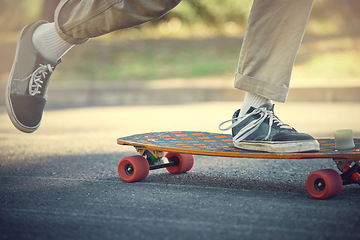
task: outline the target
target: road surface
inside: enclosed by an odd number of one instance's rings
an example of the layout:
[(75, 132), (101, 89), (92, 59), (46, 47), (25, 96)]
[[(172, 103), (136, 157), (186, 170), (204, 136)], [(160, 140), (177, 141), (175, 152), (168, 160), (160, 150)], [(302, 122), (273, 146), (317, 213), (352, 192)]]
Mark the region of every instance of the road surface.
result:
[[(360, 198), (360, 186), (344, 186), (342, 193), (335, 198), (322, 201), (313, 200), (306, 194), (305, 183), (307, 175), (312, 171), (325, 168), (336, 168), (330, 159), (312, 160), (258, 160), (197, 156), (192, 170), (186, 174), (172, 175), (163, 169), (150, 172), (149, 176), (142, 182), (128, 184), (121, 181), (117, 173), (117, 165), (120, 158), (137, 153), (130, 147), (116, 145), (117, 137), (152, 131), (183, 130), (216, 131), (219, 123), (230, 118), (238, 103), (231, 102), (219, 103), (214, 102), (184, 105), (107, 107), (47, 110), (44, 115), (41, 128), (33, 134), (20, 133), (11, 125), (4, 108), (0, 109), (0, 239), (253, 239), (360, 239), (360, 212), (358, 205)], [(300, 131), (306, 132), (318, 137), (331, 137), (334, 130), (342, 128), (352, 128), (358, 138), (360, 133), (360, 103), (289, 103), (276, 105), (275, 111), (283, 121), (292, 125)]]

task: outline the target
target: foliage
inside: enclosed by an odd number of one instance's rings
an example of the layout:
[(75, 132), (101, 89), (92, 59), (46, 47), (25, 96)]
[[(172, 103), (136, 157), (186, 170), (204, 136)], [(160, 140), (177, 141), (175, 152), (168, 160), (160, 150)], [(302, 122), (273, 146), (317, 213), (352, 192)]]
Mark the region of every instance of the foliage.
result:
[[(251, 0), (225, 0), (221, 1), (215, 0), (183, 0), (177, 7), (158, 21), (153, 22), (154, 25), (158, 24), (162, 21), (166, 21), (172, 18), (176, 18), (180, 19), (182, 23), (189, 26), (200, 25), (222, 29), (228, 22), (234, 22), (239, 25), (245, 26), (252, 2)], [(49, 1), (56, 2), (59, 0), (0, 0), (0, 31), (17, 31), (30, 22), (43, 19), (46, 12), (44, 10), (45, 3), (50, 6)], [(358, 22), (358, 13), (360, 10), (360, 0), (316, 0), (314, 6), (311, 19), (333, 22), (333, 24), (339, 24), (343, 26), (351, 22)]]
[(17, 31), (22, 28), (30, 22), (37, 20), (41, 18), (43, 0), (0, 0), (0, 31)]
[(222, 1), (220, 5), (219, 0), (183, 0), (179, 5), (179, 6), (169, 13), (166, 17), (170, 18), (174, 16), (180, 18), (184, 22), (191, 24), (200, 24), (212, 26), (220, 27), (227, 23), (231, 21), (236, 22), (239, 24), (244, 25), (248, 16), (252, 1), (246, 0), (238, 1), (230, 0)]
[[(241, 43), (241, 39), (252, 3), (252, 0), (183, 0), (176, 8), (160, 19), (151, 23), (94, 39), (83, 47), (75, 48), (68, 53), (60, 67), (61, 71), (55, 71), (55, 78), (67, 80), (147, 80), (173, 78), (188, 78), (213, 75), (232, 74), (236, 71), (236, 66)], [(355, 63), (359, 62), (360, 24), (358, 13), (360, 9), (360, 0), (314, 0), (314, 6), (303, 44), (298, 55), (295, 67), (294, 76), (301, 79), (322, 78), (358, 78), (360, 71)], [(44, 18), (44, 3), (57, 0), (0, 0), (0, 30), (2, 34), (0, 41), (1, 62), (0, 67), (0, 75), (7, 75), (11, 67), (18, 34), (22, 27), (34, 21)], [(178, 27), (178, 32), (175, 34), (164, 31), (163, 25), (167, 31)], [(228, 34), (229, 27), (237, 29), (235, 34)], [(211, 32), (214, 28), (215, 34)], [(190, 29), (190, 34), (186, 33)]]

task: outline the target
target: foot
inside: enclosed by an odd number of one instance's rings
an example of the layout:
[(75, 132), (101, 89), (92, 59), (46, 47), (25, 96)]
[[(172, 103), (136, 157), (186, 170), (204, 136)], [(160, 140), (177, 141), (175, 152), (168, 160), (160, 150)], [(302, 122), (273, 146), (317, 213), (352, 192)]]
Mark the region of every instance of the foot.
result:
[(270, 152), (296, 152), (319, 151), (319, 143), (311, 136), (307, 134), (297, 132), (294, 128), (282, 122), (274, 113), (274, 105), (269, 105), (256, 108), (250, 108), (244, 116), (239, 116), (240, 110), (236, 111), (232, 119), (232, 125), (224, 130), (232, 129), (233, 142), (235, 147), (243, 149)]
[(6, 103), (8, 114), (15, 127), (21, 131), (28, 133), (34, 132), (39, 127), (46, 101), (46, 93), (50, 78), (51, 75), (56, 66), (61, 61), (55, 62), (47, 60), (34, 48), (32, 41), (32, 36), (36, 28), (43, 24), (48, 22), (45, 21), (39, 21), (29, 25), (22, 30), (17, 47), (16, 54), (9, 78), (6, 91)]

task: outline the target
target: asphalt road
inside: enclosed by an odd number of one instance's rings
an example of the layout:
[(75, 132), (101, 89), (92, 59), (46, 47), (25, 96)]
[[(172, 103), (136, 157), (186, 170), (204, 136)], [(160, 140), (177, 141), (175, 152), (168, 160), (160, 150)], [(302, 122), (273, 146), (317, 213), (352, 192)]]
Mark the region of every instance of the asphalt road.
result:
[[(355, 185), (344, 186), (341, 194), (335, 198), (319, 201), (311, 199), (306, 193), (305, 182), (307, 175), (312, 171), (325, 168), (336, 168), (330, 159), (311, 160), (259, 160), (196, 156), (194, 168), (186, 174), (172, 175), (163, 169), (152, 171), (144, 181), (130, 184), (122, 182), (117, 173), (117, 164), (122, 157), (137, 154), (131, 147), (117, 146), (116, 137), (151, 131), (184, 130), (218, 131), (217, 126), (220, 122), (229, 119), (238, 103), (206, 103), (187, 105), (89, 108), (50, 110), (45, 112), (41, 128), (34, 134), (21, 134), (10, 123), (3, 107), (0, 112), (0, 239), (253, 239), (360, 239), (360, 212), (358, 205), (360, 198), (360, 187)], [(360, 103), (289, 103), (276, 108), (279, 117), (298, 129), (318, 137), (332, 137), (332, 131), (341, 128), (352, 128), (358, 138), (360, 131), (358, 121), (360, 113)]]

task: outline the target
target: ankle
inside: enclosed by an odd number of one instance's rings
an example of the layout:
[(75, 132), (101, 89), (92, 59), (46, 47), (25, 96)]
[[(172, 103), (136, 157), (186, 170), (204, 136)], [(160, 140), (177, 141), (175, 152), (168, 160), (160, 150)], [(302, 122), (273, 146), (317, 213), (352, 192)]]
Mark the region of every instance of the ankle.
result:
[(244, 116), (248, 111), (251, 107), (256, 108), (258, 108), (264, 105), (268, 105), (273, 103), (272, 102), (271, 100), (266, 98), (259, 95), (248, 92), (246, 92), (245, 96), (240, 112), (239, 116)]
[(71, 44), (62, 39), (57, 32), (54, 23), (46, 23), (39, 26), (34, 32), (32, 39), (34, 47), (43, 57), (51, 61), (56, 62), (72, 48), (74, 44)]

